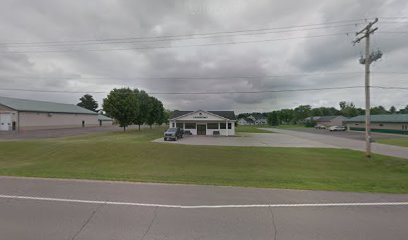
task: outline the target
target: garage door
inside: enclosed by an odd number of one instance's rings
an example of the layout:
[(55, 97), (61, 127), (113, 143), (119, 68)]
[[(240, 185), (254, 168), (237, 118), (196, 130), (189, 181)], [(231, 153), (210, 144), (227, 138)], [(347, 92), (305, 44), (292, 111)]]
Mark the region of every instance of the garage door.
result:
[(11, 114), (0, 114), (0, 131), (7, 131), (11, 130)]

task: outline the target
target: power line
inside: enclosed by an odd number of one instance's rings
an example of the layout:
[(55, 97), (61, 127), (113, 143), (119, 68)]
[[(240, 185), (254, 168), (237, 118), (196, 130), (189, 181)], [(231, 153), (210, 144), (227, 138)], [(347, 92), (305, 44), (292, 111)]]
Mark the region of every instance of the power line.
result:
[(379, 89), (392, 90), (408, 90), (408, 87), (395, 87), (379, 86), (372, 86), (370, 87)]
[(168, 76), (170, 77), (146, 76), (129, 77), (121, 76), (109, 76), (89, 77), (73, 76), (69, 77), (53, 76), (20, 76), (16, 75), (0, 77), (0, 78), (15, 79), (27, 78), (34, 79), (95, 79), (112, 79), (135, 80), (188, 80), (195, 79), (200, 80), (233, 79), (252, 79), (256, 78), (260, 79), (277, 78), (291, 77), (302, 76), (330, 75), (351, 74), (361, 74), (361, 72), (315, 72), (311, 73), (297, 73), (274, 75), (248, 75), (244, 76), (240, 75), (230, 76), (211, 76), (207, 77), (199, 76)]
[(76, 49), (56, 50), (34, 51), (0, 51), (1, 54), (16, 54), (37, 53), (41, 53), (64, 52), (77, 52), (90, 51), (94, 52), (105, 51), (111, 51), (134, 50), (139, 50), (162, 49), (171, 49), (175, 48), (196, 47), (206, 46), (227, 45), (243, 44), (254, 43), (269, 42), (286, 40), (303, 39), (308, 39), (324, 37), (332, 36), (347, 35), (351, 34), (351, 32), (343, 32), (339, 33), (325, 34), (320, 35), (304, 36), (298, 37), (284, 38), (268, 39), (248, 41), (241, 41), (229, 42), (217, 43), (201, 44), (189, 45), (167, 46), (160, 46), (140, 47), (118, 48), (114, 48), (108, 49), (110, 48), (94, 49)]
[[(367, 19), (355, 19), (351, 20), (347, 20), (328, 22), (313, 24), (297, 25), (293, 26), (277, 27), (268, 28), (252, 29), (241, 30), (229, 31), (222, 31), (202, 33), (181, 34), (175, 35), (169, 35), (146, 37), (138, 37), (116, 38), (89, 39), (81, 40), (77, 40), (55, 41), (49, 41), (27, 42), (13, 42), (15, 43), (6, 42), (0, 43), (0, 45), (7, 45), (11, 44), (16, 45), (45, 44), (62, 43), (68, 43), (91, 42), (110, 41), (133, 40), (143, 40), (167, 38), (189, 37), (196, 36), (203, 36), (223, 34), (230, 34), (248, 32), (252, 32), (267, 31), (276, 30), (291, 29), (308, 27), (317, 26), (322, 26), (322, 28), (325, 28), (324, 25), (330, 25), (342, 23), (348, 23), (348, 25), (353, 25), (358, 24)], [(298, 29), (298, 31), (302, 31), (302, 29)], [(332, 26), (325, 26), (328, 27), (334, 27)]]
[[(148, 92), (148, 94), (157, 95), (211, 95), (234, 94), (246, 94), (269, 93), (295, 92), (313, 91), (336, 90), (353, 89), (360, 88), (364, 88), (364, 86), (346, 86), (344, 87), (335, 87), (313, 88), (303, 88), (291, 89), (269, 90), (243, 91), (216, 91), (194, 92)], [(105, 94), (110, 92), (104, 91), (76, 91), (54, 90), (42, 90), (32, 89), (10, 88), (0, 88), (0, 91), (13, 91), (28, 92), (51, 93), (55, 93), (78, 94)], [(370, 86), (373, 88), (385, 89), (389, 89), (408, 90), (408, 88), (400, 87)]]
[(18, 48), (29, 48), (52, 47), (58, 47), (81, 46), (97, 45), (116, 44), (123, 44), (144, 43), (161, 42), (194, 40), (209, 39), (230, 37), (245, 36), (253, 36), (271, 34), (280, 33), (295, 32), (325, 29), (329, 27), (335, 28), (339, 27), (350, 26), (356, 26), (359, 24), (344, 24), (342, 25), (332, 26), (311, 28), (305, 29), (283, 30), (277, 31), (257, 32), (253, 33), (251, 32), (229, 35), (202, 36), (197, 37), (181, 38), (165, 38), (161, 39), (139, 40), (133, 40), (111, 41), (85, 42), (81, 42), (75, 43), (71, 42), (65, 43), (41, 44), (30, 44), (24, 45), (18, 44), (4, 44), (0, 43), (0, 46), (3, 45), (13, 49)]
[[(339, 90), (352, 89), (363, 88), (366, 86), (346, 86), (344, 87), (335, 87), (313, 88), (302, 88), (290, 89), (268, 90), (242, 91), (216, 91), (194, 92), (147, 92), (148, 94), (157, 95), (211, 95), (234, 94), (244, 94), (271, 93), (294, 92), (316, 91), (333, 90)], [(33, 89), (11, 88), (0, 88), (0, 91), (7, 91), (28, 92), (51, 93), (77, 94), (105, 94), (110, 93), (107, 91), (77, 91), (55, 90), (45, 90)], [(369, 87), (373, 88), (388, 90), (408, 90), (408, 87), (393, 87), (373, 85)]]
[[(229, 79), (264, 79), (283, 78), (287, 77), (308, 76), (320, 76), (324, 77), (326, 75), (338, 75), (351, 74), (349, 75), (358, 74), (363, 74), (360, 72), (311, 72), (307, 73), (294, 73), (274, 75), (249, 75), (215, 76), (211, 76), (207, 77), (201, 76), (170, 76), (166, 77), (154, 76), (136, 76), (132, 77), (124, 76), (97, 76), (93, 77), (73, 76), (34, 76), (12, 75), (8, 75), (0, 76), (0, 78), (7, 79), (59, 79), (63, 80), (82, 79), (84, 80), (89, 79), (111, 79), (134, 80), (190, 80), (194, 79), (201, 80), (206, 80)], [(372, 74), (391, 75), (407, 75), (408, 72), (386, 71), (373, 71)]]

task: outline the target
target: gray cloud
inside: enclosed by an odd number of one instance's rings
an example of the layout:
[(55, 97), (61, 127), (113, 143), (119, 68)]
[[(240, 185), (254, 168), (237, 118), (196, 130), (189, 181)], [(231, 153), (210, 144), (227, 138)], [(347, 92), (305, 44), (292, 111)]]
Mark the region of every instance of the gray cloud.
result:
[[(247, 91), (349, 86), (363, 84), (363, 67), (358, 62), (363, 45), (352, 46), (353, 34), (311, 38), (306, 38), (311, 36), (358, 31), (363, 25), (252, 35), (241, 35), (206, 38), (195, 37), (179, 41), (136, 41), (132, 43), (53, 46), (49, 44), (32, 47), (21, 45), (0, 45), (0, 87), (5, 88), (18, 88), (77, 91), (108, 91), (115, 87), (136, 87), (151, 92), (192, 92)], [(373, 49), (383, 49), (385, 58), (373, 65), (373, 85), (405, 86), (405, 74), (383, 74), (374, 72), (404, 72), (408, 47), (407, 34), (383, 33), (407, 31), (408, 19), (380, 18), (385, 17), (407, 16), (408, 4), (405, 0), (375, 1), (364, 0), (328, 1), (257, 1), (253, 3), (246, 1), (187, 0), (165, 1), (111, 1), (23, 0), (17, 1), (5, 0), (0, 11), (0, 43), (64, 41), (175, 35), (291, 26), (367, 18), (380, 17), (379, 30), (373, 37)], [(248, 111), (269, 111), (274, 109), (292, 107), (301, 104), (310, 104), (314, 106), (336, 106), (340, 100), (353, 101), (358, 105), (363, 106), (363, 89), (251, 94), (200, 95), (157, 95), (169, 109), (198, 109)], [(373, 104), (402, 107), (406, 102), (408, 91), (373, 89)], [(1, 91), (0, 95), (64, 102), (76, 103), (81, 94), (34, 93)], [(282, 38), (294, 38), (286, 40), (224, 45), (185, 47), (180, 46), (231, 42), (260, 41)], [(138, 49), (137, 48), (175, 46), (177, 48)], [(271, 77), (240, 78), (236, 76), (275, 76)], [(3, 53), (6, 51), (23, 51), (23, 54)], [(95, 94), (100, 102), (106, 94)], [(119, 49), (124, 50), (94, 51), (83, 50)], [(29, 51), (51, 51), (57, 52), (35, 53)], [(343, 74), (326, 74), (326, 72), (337, 72)], [(201, 76), (208, 79), (196, 79)]]

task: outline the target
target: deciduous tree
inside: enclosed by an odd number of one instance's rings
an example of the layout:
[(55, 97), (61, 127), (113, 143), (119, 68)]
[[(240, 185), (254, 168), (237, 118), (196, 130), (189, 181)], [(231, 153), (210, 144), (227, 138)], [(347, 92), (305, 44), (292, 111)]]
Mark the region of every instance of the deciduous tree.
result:
[(81, 101), (76, 105), (85, 108), (92, 111), (96, 111), (97, 107), (98, 109), (98, 104), (96, 100), (94, 100), (93, 96), (88, 94), (86, 94), (79, 99)]
[(124, 127), (123, 128), (125, 132), (127, 127), (132, 124), (135, 118), (137, 112), (138, 106), (137, 97), (131, 89), (127, 88), (122, 88), (120, 89), (113, 89), (103, 101), (103, 108), (106, 113), (113, 118), (118, 121), (120, 127)]

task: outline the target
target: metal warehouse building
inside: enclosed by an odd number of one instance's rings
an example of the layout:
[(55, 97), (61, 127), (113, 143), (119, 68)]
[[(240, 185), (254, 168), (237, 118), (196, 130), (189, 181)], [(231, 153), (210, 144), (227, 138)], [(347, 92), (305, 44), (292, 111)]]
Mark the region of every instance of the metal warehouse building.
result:
[(207, 111), (200, 110), (196, 111), (174, 111), (169, 119), (170, 127), (178, 127), (183, 129), (186, 131), (190, 131), (192, 135), (217, 135), (228, 136), (235, 135), (235, 124), (236, 120), (234, 111)]
[(43, 129), (71, 128), (80, 127), (99, 126), (103, 122), (98, 120), (98, 114), (94, 112), (72, 104), (66, 104), (50, 102), (29, 100), (4, 97), (0, 97), (0, 131), (19, 131)]
[[(408, 134), (408, 114), (385, 114), (381, 115), (371, 115), (371, 131), (376, 132), (390, 133), (401, 134)], [(365, 130), (365, 115), (361, 115), (345, 120), (348, 130), (361, 131)]]

